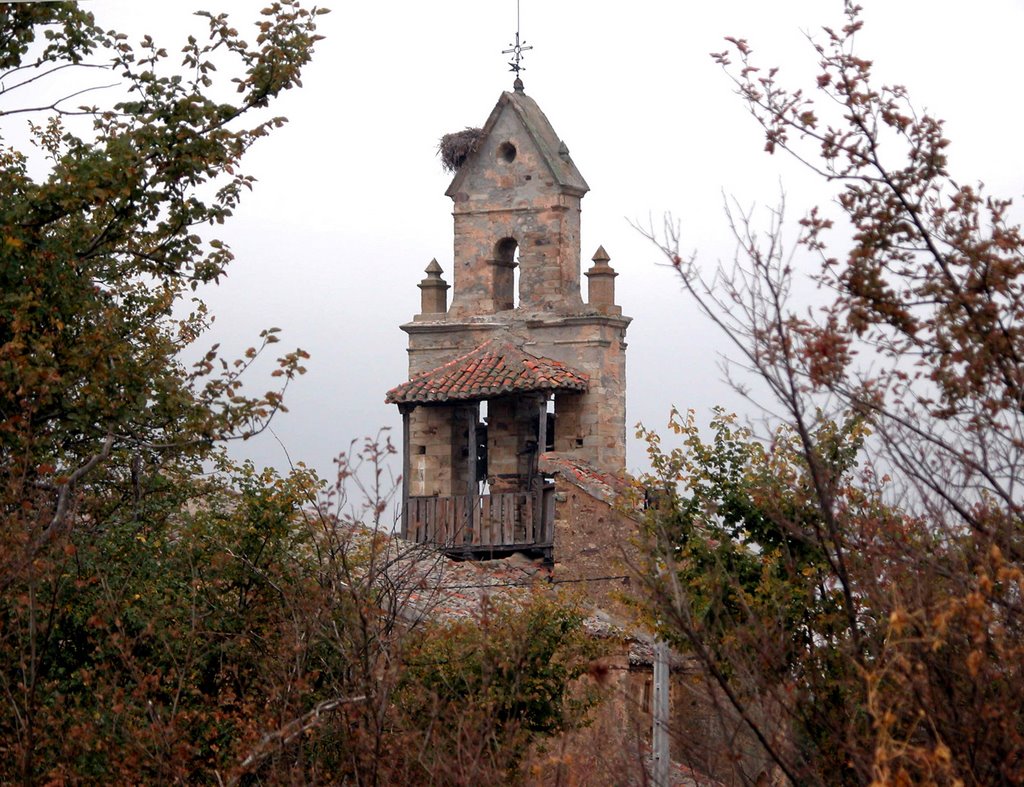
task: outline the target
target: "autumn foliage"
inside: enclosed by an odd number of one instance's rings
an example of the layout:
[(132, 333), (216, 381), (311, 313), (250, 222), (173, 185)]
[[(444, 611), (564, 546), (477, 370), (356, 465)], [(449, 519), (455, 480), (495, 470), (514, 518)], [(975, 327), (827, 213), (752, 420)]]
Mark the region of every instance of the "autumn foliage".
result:
[[(861, 9), (847, 3), (844, 26), (812, 39), (822, 69), (808, 92), (786, 88), (777, 69), (759, 68), (748, 41), (730, 38), (730, 49), (715, 55), (764, 132), (767, 153), (792, 155), (835, 187), (835, 203), (806, 211), (794, 253), (785, 248), (783, 210), (774, 212), (767, 234), (757, 235), (751, 215), (731, 215), (738, 251), (736, 262), (710, 273), (678, 254), (679, 235), (671, 229), (663, 245), (691, 297), (731, 339), (775, 418), (758, 434), (719, 412), (704, 438), (691, 416), (672, 419), (686, 448), (666, 451), (655, 434), (646, 432), (655, 469), (649, 484), (661, 490), (648, 524), (652, 543), (649, 589), (665, 634), (696, 657), (723, 719), (734, 729), (735, 780), (778, 779), (791, 784), (1016, 784), (1024, 782), (1024, 512), (1020, 486), (1024, 444), (1024, 243), (1010, 202), (950, 178), (942, 122), (915, 110), (904, 87), (877, 85), (869, 62), (853, 50)], [(802, 276), (821, 286), (813, 311), (797, 305), (792, 294)]]
[[(196, 352), (210, 318), (193, 293), (222, 277), (233, 253), (211, 235), (254, 182), (240, 169), (244, 152), (285, 121), (266, 112), (281, 92), (297, 86), (316, 42), (317, 11), (286, 0), (269, 4), (247, 42), (225, 16), (204, 14), (206, 30), (172, 56), (148, 36), (137, 44), (102, 28), (76, 3), (0, 4), (0, 332), (0, 784), (510, 783), (530, 742), (581, 720), (565, 687), (588, 664), (579, 611), (540, 594), (511, 609), (496, 603), (477, 625), (447, 626), (406, 605), (413, 586), (408, 565), (437, 556), (404, 554), (386, 531), (389, 442), (372, 440), (340, 459), (338, 485), (331, 489), (301, 465), (285, 476), (226, 460), (223, 443), (260, 433), (280, 408), (286, 383), (304, 371), (301, 349), (281, 354), (270, 376), (280, 387), (255, 395), (243, 385), (253, 365), (278, 342), (278, 329), (268, 328), (241, 359), (221, 359), (217, 347)], [(112, 79), (119, 97), (104, 107), (87, 103), (111, 95), (92, 89)], [(25, 152), (9, 142), (19, 118), (30, 135)], [(64, 93), (60, 76), (85, 78), (85, 86)]]

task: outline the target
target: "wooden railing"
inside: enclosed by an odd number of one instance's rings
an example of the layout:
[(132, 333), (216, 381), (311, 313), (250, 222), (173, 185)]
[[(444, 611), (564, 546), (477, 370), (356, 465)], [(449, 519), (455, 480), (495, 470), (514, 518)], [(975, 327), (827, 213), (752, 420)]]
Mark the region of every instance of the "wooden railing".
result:
[(428, 543), (453, 550), (498, 549), (513, 549), (517, 547), (541, 548), (551, 546), (553, 537), (554, 513), (553, 487), (546, 487), (542, 492), (526, 493), (505, 493), (475, 496), (455, 496), (409, 497), (405, 513), (403, 530), (406, 538), (417, 543)]

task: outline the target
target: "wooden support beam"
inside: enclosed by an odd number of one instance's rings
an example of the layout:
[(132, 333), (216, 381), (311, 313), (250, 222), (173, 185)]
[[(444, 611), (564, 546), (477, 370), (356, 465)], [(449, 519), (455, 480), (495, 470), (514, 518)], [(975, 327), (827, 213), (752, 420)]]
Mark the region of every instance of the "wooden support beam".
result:
[(465, 419), (467, 430), (467, 472), (468, 476), (467, 487), (466, 529), (465, 538), (467, 543), (473, 538), (474, 528), (477, 519), (477, 493), (478, 489), (477, 474), (477, 451), (476, 430), (478, 418), (478, 403), (472, 403), (465, 409)]
[(543, 395), (540, 400), (539, 412), (538, 435), (538, 456), (545, 451), (547, 443), (547, 407), (548, 395)]
[(537, 450), (534, 457), (534, 467), (533, 482), (529, 491), (534, 503), (532, 510), (532, 524), (534, 534), (539, 534), (543, 529), (544, 507), (542, 503), (544, 480), (539, 471), (539, 456), (545, 451), (547, 443), (547, 407), (548, 395), (544, 394), (540, 397), (539, 408), (538, 433)]
[(411, 465), (410, 448), (410, 414), (413, 407), (402, 405), (400, 409), (402, 417), (403, 428), (402, 449), (403, 453), (402, 472), (402, 503), (400, 533), (403, 538), (408, 538), (409, 497)]

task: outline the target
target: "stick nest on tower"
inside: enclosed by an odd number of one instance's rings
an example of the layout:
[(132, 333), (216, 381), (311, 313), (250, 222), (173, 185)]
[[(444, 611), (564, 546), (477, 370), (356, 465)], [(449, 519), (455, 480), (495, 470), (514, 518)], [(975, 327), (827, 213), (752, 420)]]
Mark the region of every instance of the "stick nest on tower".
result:
[(438, 152), (441, 157), (443, 168), (449, 172), (456, 172), (471, 154), (477, 150), (483, 138), (483, 129), (467, 127), (462, 131), (446, 134), (441, 139), (438, 146)]

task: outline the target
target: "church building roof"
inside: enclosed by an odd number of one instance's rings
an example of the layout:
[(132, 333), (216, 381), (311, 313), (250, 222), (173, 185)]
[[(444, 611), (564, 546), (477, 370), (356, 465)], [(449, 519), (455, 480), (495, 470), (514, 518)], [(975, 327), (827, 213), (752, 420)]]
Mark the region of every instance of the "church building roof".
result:
[(587, 391), (589, 381), (587, 375), (577, 371), (556, 360), (533, 355), (507, 342), (490, 340), (470, 352), (387, 391), (386, 402), (397, 404), (419, 404), (435, 402), (482, 400), (502, 395), (535, 391), (566, 390)]
[[(535, 101), (518, 88), (513, 92), (503, 92), (482, 129), (481, 137), (487, 139), (505, 111), (510, 111), (514, 113), (539, 151), (541, 157), (550, 171), (557, 186), (583, 196), (590, 188), (568, 154), (568, 149), (558, 136), (548, 119)], [(473, 159), (479, 156), (477, 151), (458, 170), (446, 192), (447, 196), (454, 197), (473, 166)]]

